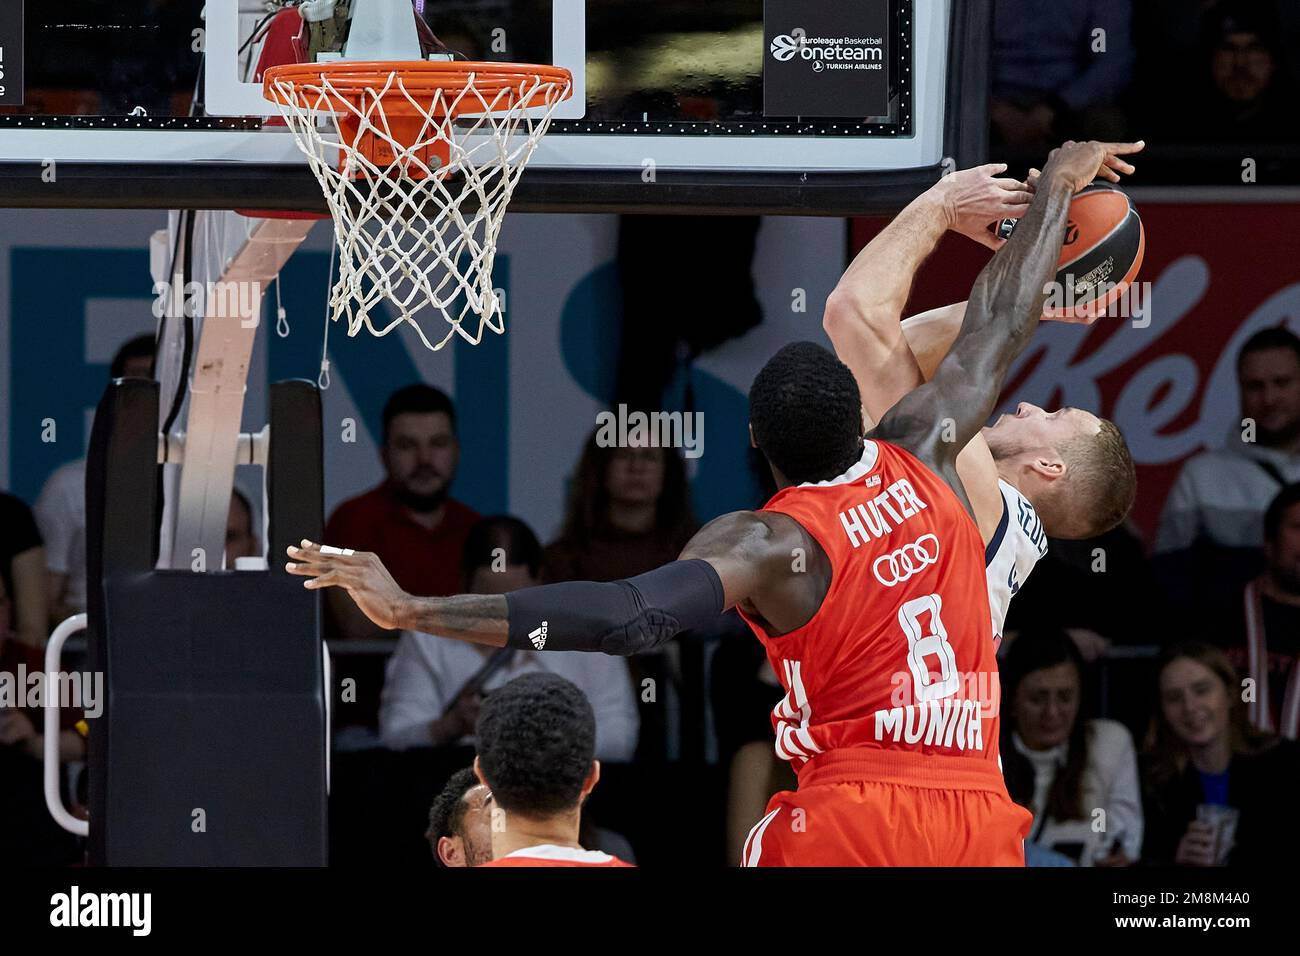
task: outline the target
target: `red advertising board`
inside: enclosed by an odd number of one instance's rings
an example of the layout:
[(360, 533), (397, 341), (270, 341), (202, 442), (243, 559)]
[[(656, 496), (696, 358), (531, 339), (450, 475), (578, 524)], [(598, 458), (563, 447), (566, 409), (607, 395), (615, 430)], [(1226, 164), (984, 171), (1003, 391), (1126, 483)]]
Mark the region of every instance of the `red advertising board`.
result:
[[(1300, 335), (1300, 201), (1280, 203), (1167, 203), (1140, 196), (1136, 199), (1146, 232), (1146, 253), (1139, 281), (1148, 284), (1134, 297), (1143, 314), (1132, 318), (1103, 317), (1090, 327), (1046, 322), (1014, 371), (1003, 394), (1004, 403), (1028, 401), (1051, 408), (1064, 404), (1081, 406), (1114, 420), (1126, 436), (1138, 465), (1139, 487), (1133, 520), (1146, 542), (1152, 541), (1161, 505), (1184, 460), (1196, 452), (1221, 445), (1229, 434), (1241, 428), (1235, 373), (1235, 355), (1242, 342), (1260, 328), (1285, 323)], [(963, 299), (990, 253), (971, 241), (950, 234), (922, 270), (913, 288), (908, 314)], [(865, 219), (854, 221), (850, 239), (854, 254), (883, 226), (883, 220)]]

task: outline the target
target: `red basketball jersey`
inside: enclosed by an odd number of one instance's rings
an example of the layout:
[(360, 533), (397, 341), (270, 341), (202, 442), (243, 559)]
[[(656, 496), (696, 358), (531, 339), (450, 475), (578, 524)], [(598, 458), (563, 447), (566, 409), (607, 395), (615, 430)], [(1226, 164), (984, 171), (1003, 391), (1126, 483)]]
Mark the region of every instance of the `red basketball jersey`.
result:
[(787, 695), (772, 712), (777, 754), (801, 770), (826, 751), (861, 748), (922, 755), (934, 754), (996, 763), (998, 750), (998, 683), (982, 540), (976, 525), (948, 484), (907, 451), (883, 442), (867, 440), (861, 460), (837, 479), (782, 489), (762, 510), (789, 515), (816, 539), (831, 560), (833, 580), (820, 608), (806, 626), (772, 638), (750, 620)]
[(630, 867), (633, 865), (611, 855), (601, 852), (551, 845), (540, 845), (519, 850), (505, 856), (479, 865), (485, 867)]

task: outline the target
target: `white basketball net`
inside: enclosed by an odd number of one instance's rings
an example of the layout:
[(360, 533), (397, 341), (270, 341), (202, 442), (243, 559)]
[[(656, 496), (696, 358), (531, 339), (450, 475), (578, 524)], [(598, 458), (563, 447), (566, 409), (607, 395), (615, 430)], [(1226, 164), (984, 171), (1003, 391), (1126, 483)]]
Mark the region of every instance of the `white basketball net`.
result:
[[(384, 336), (402, 323), (411, 323), (428, 349), (439, 350), (455, 334), (476, 345), (486, 329), (504, 332), (503, 306), (493, 288), (492, 275), (497, 239), (506, 209), (523, 168), (549, 126), (555, 106), (568, 96), (570, 84), (541, 76), (522, 76), (516, 85), (481, 93), (471, 72), (462, 87), (409, 92), (400, 73), (393, 72), (384, 86), (357, 97), (339, 93), (327, 73), (307, 84), (278, 80), (274, 85), (283, 115), (320, 183), (331, 211), (339, 254), (338, 276), (330, 291), (330, 318), (346, 317), (350, 337), (364, 328), (376, 336)], [(384, 99), (396, 96), (422, 120), (418, 135), (409, 146), (394, 137)], [(373, 162), (359, 148), (368, 133), (391, 150), (392, 162)], [(443, 317), (448, 327), (423, 328), (418, 320), (427, 309)], [(442, 167), (432, 153), (422, 161), (421, 150), (439, 146), (449, 154)], [(345, 106), (360, 127), (355, 136), (342, 128)], [(378, 305), (384, 299), (397, 309), (395, 319)], [(424, 177), (410, 176), (410, 170), (424, 171)]]

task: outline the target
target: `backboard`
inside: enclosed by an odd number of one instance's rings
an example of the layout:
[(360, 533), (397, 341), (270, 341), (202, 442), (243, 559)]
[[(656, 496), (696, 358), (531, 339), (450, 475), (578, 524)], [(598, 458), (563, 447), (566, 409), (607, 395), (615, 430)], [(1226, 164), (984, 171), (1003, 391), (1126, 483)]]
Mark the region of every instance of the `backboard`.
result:
[[(893, 209), (940, 174), (945, 156), (961, 166), (983, 158), (990, 0), (712, 0), (412, 0), (423, 56), (554, 64), (571, 71), (575, 87), (532, 159), (510, 207), (518, 211), (650, 211), (851, 214)], [(206, 0), (26, 3), (13, 0), (0, 15), (0, 144), (0, 205), (250, 208), (323, 211), (325, 203), (298, 150), (262, 94), (259, 69), (291, 55), (319, 59), (341, 56), (349, 33), (345, 1)]]

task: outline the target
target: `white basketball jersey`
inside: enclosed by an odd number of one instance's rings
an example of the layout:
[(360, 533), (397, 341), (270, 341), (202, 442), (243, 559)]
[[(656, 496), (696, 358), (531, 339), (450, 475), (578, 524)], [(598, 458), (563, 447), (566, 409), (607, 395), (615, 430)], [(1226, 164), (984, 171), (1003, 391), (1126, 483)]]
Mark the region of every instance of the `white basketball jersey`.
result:
[(986, 573), (995, 642), (1000, 642), (1010, 601), (1027, 578), (1038, 560), (1046, 554), (1048, 547), (1047, 539), (1039, 517), (1032, 505), (1013, 485), (999, 479), (999, 485), (1004, 504), (1003, 515), (995, 534), (986, 547)]

